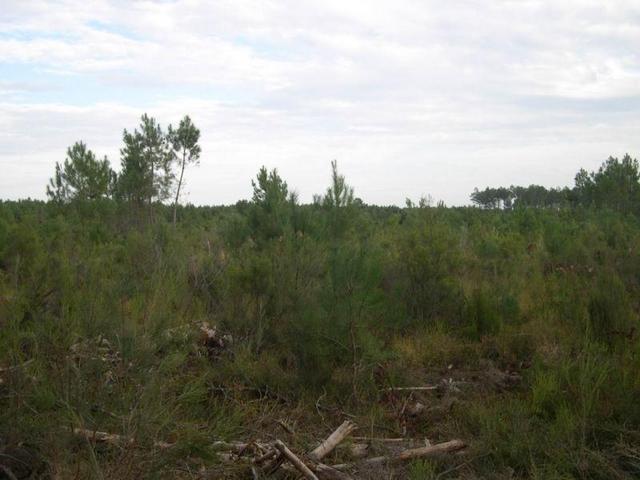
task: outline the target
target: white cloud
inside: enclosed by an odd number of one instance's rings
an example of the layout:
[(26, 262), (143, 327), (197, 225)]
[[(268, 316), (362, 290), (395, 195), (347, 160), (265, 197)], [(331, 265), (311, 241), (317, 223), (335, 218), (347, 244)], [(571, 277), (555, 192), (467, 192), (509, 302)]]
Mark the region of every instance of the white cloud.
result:
[[(430, 193), (449, 202), (464, 203), (475, 185), (541, 182), (550, 185), (567, 184), (579, 166), (593, 167), (607, 155), (638, 152), (640, 92), (640, 5), (633, 1), (536, 1), (390, 2), (196, 1), (65, 1), (8, 1), (0, 25), (0, 68), (36, 67), (44, 76), (37, 83), (63, 89), (55, 99), (38, 97), (18, 81), (0, 82), (0, 161), (12, 173), (0, 181), (3, 196), (41, 195), (54, 162), (62, 158), (67, 145), (82, 137), (100, 154), (106, 153), (117, 163), (121, 129), (134, 126), (140, 113), (147, 110), (166, 124), (190, 113), (202, 131), (204, 157), (200, 171), (189, 180), (190, 200), (200, 203), (230, 202), (248, 194), (250, 178), (261, 164), (279, 167), (289, 182), (307, 198), (325, 188), (317, 179), (326, 179), (329, 160), (337, 158), (365, 201), (402, 203), (404, 197)], [(78, 105), (83, 93), (79, 80), (67, 88), (63, 75), (93, 82), (106, 92), (122, 92), (118, 99), (87, 90), (85, 103)]]

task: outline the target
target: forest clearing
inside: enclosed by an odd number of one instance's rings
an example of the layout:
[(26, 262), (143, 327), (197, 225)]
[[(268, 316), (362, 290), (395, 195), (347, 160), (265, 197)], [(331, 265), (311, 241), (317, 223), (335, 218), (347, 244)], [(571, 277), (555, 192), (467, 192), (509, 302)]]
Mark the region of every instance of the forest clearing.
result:
[(48, 201), (3, 202), (0, 206), (0, 458), (7, 478), (296, 478), (636, 478), (640, 473), (640, 342), (638, 335), (640, 244), (638, 163), (630, 158), (607, 160), (597, 172), (577, 174), (576, 187), (553, 191), (532, 187), (475, 191), (483, 208), (433, 206), (425, 199), (402, 208), (365, 205), (334, 164), (328, 189), (311, 204), (301, 205), (276, 170), (262, 169), (253, 182), (253, 199), (225, 207), (197, 207), (161, 203), (176, 177), (143, 161), (167, 146), (154, 120), (144, 116), (139, 130), (125, 134), (121, 174), (114, 174), (82, 144), (69, 148), (67, 164), (57, 166)]

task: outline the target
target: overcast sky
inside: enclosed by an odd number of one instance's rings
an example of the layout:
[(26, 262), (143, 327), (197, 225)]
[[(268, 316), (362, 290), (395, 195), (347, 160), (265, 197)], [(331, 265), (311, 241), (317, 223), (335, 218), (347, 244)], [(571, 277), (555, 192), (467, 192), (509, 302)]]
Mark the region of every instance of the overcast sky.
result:
[(201, 130), (202, 165), (187, 172), (186, 200), (196, 204), (231, 203), (250, 196), (251, 180), (261, 166), (276, 167), (304, 201), (325, 190), (329, 180), (330, 162), (333, 158), (366, 203), (396, 204), (428, 194), (451, 205), (466, 204), (474, 187), (537, 183), (547, 186), (568, 186), (579, 167), (594, 169), (609, 155), (640, 154), (640, 0), (454, 1), (255, 0), (105, 1), (0, 0), (0, 198), (42, 198), (56, 161), (64, 161), (66, 147), (80, 139), (119, 168), (122, 130), (134, 128), (145, 111), (167, 126), (188, 113)]

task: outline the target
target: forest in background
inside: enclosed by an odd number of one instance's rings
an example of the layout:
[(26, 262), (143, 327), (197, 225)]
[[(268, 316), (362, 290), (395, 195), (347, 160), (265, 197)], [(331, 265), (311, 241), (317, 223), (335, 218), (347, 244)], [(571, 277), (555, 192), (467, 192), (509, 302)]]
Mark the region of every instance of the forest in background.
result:
[[(640, 476), (640, 222), (640, 187), (637, 162), (630, 157), (606, 160), (597, 172), (580, 171), (572, 188), (514, 187), (473, 191), (472, 202), (483, 208), (433, 206), (424, 198), (403, 208), (368, 205), (359, 199), (333, 162), (327, 191), (304, 206), (276, 170), (261, 169), (253, 181), (253, 198), (232, 206), (200, 207), (179, 205), (184, 173), (200, 158), (199, 132), (187, 116), (176, 129), (162, 129), (155, 120), (144, 115), (139, 128), (124, 133), (120, 172), (114, 173), (107, 159), (99, 160), (82, 142), (71, 147), (48, 187), (49, 201), (4, 201), (0, 203), (0, 464), (18, 478), (249, 478), (252, 472), (243, 463), (222, 463), (213, 442), (281, 438), (299, 451), (308, 451), (346, 418), (357, 423), (359, 438), (401, 437), (436, 443), (458, 438), (468, 445), (463, 454), (416, 460), (371, 471), (354, 469), (355, 478), (631, 479)], [(73, 434), (77, 428), (116, 434), (136, 440), (123, 446), (97, 442)], [(350, 460), (350, 449), (332, 452), (333, 463)], [(214, 345), (202, 339), (203, 329), (219, 332)], [(435, 386), (434, 390), (397, 391), (397, 387)], [(384, 448), (371, 439), (367, 446), (374, 454)]]

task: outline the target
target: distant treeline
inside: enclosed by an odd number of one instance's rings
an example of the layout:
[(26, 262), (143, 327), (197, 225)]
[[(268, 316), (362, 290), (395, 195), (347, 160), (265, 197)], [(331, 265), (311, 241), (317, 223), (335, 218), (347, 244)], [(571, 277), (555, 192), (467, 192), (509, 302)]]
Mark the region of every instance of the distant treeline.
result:
[[(200, 132), (186, 115), (175, 130), (171, 125), (165, 130), (154, 119), (144, 114), (141, 119), (140, 127), (132, 132), (124, 131), (120, 158), (121, 170), (116, 174), (107, 158), (100, 159), (81, 141), (69, 148), (64, 163), (56, 163), (55, 173), (46, 189), (49, 199), (61, 203), (109, 198), (129, 204), (133, 213), (153, 215), (152, 205), (171, 200), (173, 205), (173, 222), (175, 223), (186, 166), (199, 163), (201, 151), (199, 144)], [(612, 209), (624, 213), (640, 213), (640, 168), (637, 160), (627, 154), (621, 160), (611, 156), (596, 171), (588, 172), (582, 168), (576, 175), (574, 187), (550, 188), (538, 185), (475, 189), (470, 197), (473, 204), (486, 209), (544, 208), (557, 209), (581, 206)], [(275, 171), (269, 172), (263, 167), (258, 178), (263, 187), (268, 184), (277, 190), (286, 190), (286, 184)], [(432, 205), (431, 199), (424, 198), (417, 204), (407, 200), (407, 208)], [(298, 203), (295, 194), (289, 193), (291, 202)], [(364, 204), (360, 199), (354, 198), (355, 204)]]
[(612, 156), (603, 163), (597, 171), (588, 172), (582, 169), (576, 174), (574, 188), (548, 188), (539, 185), (502, 187), (494, 188), (487, 187), (483, 190), (475, 189), (471, 195), (471, 201), (482, 208), (495, 209), (509, 209), (523, 207), (546, 208), (562, 208), (574, 206), (580, 206), (602, 208), (608, 208), (625, 213), (640, 213), (640, 180), (639, 165), (637, 160), (627, 154), (620, 160)]

